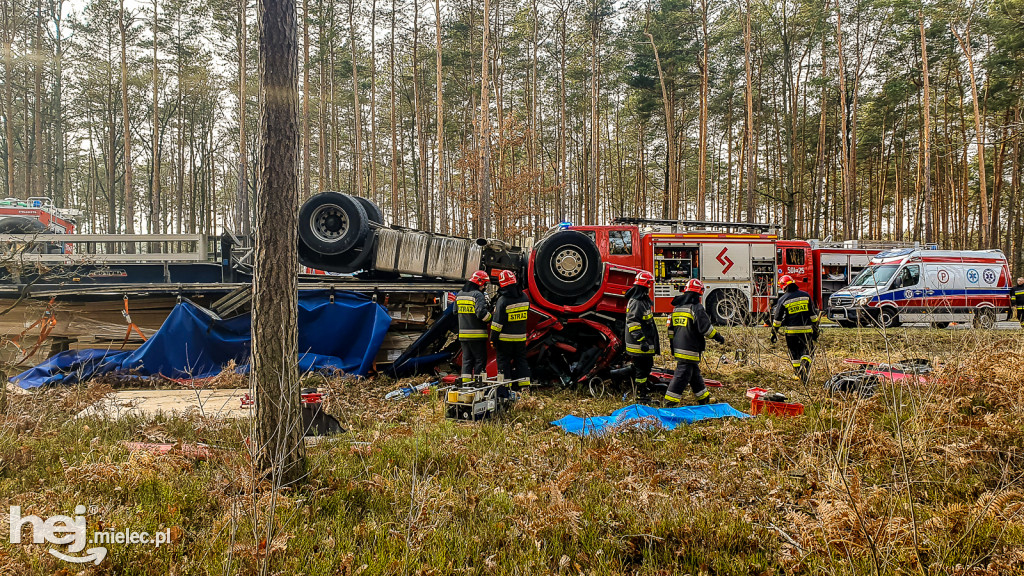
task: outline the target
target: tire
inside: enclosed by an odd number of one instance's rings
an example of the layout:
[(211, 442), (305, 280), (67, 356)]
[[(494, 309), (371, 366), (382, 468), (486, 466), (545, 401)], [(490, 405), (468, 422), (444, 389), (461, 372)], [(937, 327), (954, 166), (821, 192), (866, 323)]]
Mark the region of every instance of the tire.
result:
[(932, 324), (931, 322), (931, 327), (935, 329), (944, 329), (948, 327), (950, 323), (948, 322), (933, 322)]
[(370, 200), (362, 197), (354, 196), (353, 197), (356, 201), (360, 203), (366, 213), (369, 222), (371, 222), (383, 225), (384, 223), (382, 214), (378, 206)]
[(896, 308), (889, 306), (885, 306), (880, 308), (877, 314), (876, 321), (879, 326), (885, 328), (894, 328), (900, 326), (901, 323), (898, 316), (898, 311)]
[(363, 242), (368, 232), (368, 217), (362, 205), (351, 196), (334, 192), (325, 192), (313, 196), (302, 205), (299, 212), (299, 236), (310, 250), (325, 255), (337, 255), (342, 254)]
[(975, 312), (974, 327), (980, 329), (988, 330), (994, 328), (996, 323), (996, 316), (994, 310), (987, 308), (980, 309)]
[(741, 292), (735, 290), (721, 289), (712, 292), (709, 296), (707, 304), (707, 310), (713, 324), (731, 326), (746, 324), (749, 314), (746, 299)]
[(568, 230), (558, 232), (542, 241), (536, 250), (535, 265), (536, 280), (542, 289), (566, 298), (575, 298), (596, 293), (599, 288), (600, 280), (603, 272), (600, 253), (594, 241), (581, 232)]
[(313, 250), (300, 238), (298, 244), (298, 259), (302, 265), (321, 270), (338, 273), (348, 274), (364, 270), (372, 253), (373, 236), (367, 236), (362, 247), (351, 249), (341, 255), (324, 255)]

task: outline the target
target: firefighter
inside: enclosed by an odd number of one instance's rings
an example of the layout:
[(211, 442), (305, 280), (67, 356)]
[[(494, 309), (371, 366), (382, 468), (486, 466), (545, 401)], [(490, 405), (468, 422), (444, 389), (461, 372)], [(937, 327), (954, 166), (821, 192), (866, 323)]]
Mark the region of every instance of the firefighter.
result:
[(712, 400), (710, 392), (705, 386), (700, 370), (699, 363), (706, 344), (706, 338), (711, 338), (723, 345), (725, 341), (724, 337), (713, 327), (710, 319), (700, 300), (705, 288), (699, 279), (691, 279), (687, 283), (682, 294), (675, 297), (672, 302), (674, 309), (668, 321), (668, 333), (672, 348), (672, 353), (677, 361), (676, 369), (665, 396), (666, 402), (670, 405), (679, 405), (683, 392), (688, 384), (699, 405), (709, 404)]
[(488, 273), (478, 269), (470, 278), (456, 297), (456, 308), (459, 331), (459, 338), (462, 350), (462, 365), (461, 382), (465, 384), (473, 380), (476, 375), (486, 375), (488, 324), (492, 318), (488, 301), (483, 291), (489, 281)]
[(634, 380), (638, 387), (645, 386), (652, 370), (655, 356), (661, 353), (659, 334), (653, 316), (653, 303), (651, 299), (650, 292), (654, 284), (654, 276), (650, 272), (642, 271), (635, 276), (633, 287), (625, 294), (628, 299), (626, 311), (626, 332), (624, 340), (627, 354), (631, 357), (634, 370)]
[(1016, 309), (1017, 318), (1020, 323), (1022, 328), (1024, 328), (1024, 277), (1018, 277), (1016, 285), (1013, 292), (1014, 302)]
[(787, 346), (796, 378), (806, 383), (809, 378), (815, 342), (819, 334), (819, 319), (817, 311), (809, 294), (799, 289), (794, 279), (788, 275), (783, 275), (779, 280), (779, 289), (781, 293), (774, 310), (771, 340), (773, 344), (777, 342), (779, 330), (785, 335)]
[(510, 380), (523, 379), (517, 384), (521, 389), (530, 386), (530, 370), (526, 357), (527, 325), (530, 303), (519, 287), (514, 273), (509, 270), (503, 270), (498, 273), (499, 295), (495, 306), (494, 317), (491, 326), (491, 339), (495, 346), (499, 376), (499, 380)]

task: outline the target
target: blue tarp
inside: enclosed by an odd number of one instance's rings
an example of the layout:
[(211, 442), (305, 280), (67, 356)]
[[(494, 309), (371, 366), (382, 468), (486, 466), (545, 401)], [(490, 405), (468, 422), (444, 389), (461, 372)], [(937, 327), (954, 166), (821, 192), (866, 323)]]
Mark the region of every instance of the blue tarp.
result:
[(629, 428), (663, 428), (671, 430), (681, 424), (690, 424), (703, 420), (730, 417), (747, 418), (752, 416), (734, 409), (727, 402), (702, 406), (690, 406), (660, 409), (636, 404), (619, 409), (607, 416), (585, 418), (569, 415), (550, 423), (567, 432), (582, 436), (597, 435)]
[[(216, 375), (229, 363), (236, 363), (240, 372), (247, 372), (250, 349), (251, 316), (247, 315), (226, 319), (218, 319), (202, 308), (188, 301), (177, 304), (156, 334), (135, 351), (84, 350), (63, 352), (10, 380), (25, 389), (56, 383), (77, 383), (98, 375), (113, 373), (198, 379)], [(383, 308), (362, 295), (336, 292), (332, 298), (328, 292), (303, 292), (299, 298), (298, 324), (299, 366), (300, 371), (343, 371), (348, 374), (363, 375), (369, 370), (392, 320)]]

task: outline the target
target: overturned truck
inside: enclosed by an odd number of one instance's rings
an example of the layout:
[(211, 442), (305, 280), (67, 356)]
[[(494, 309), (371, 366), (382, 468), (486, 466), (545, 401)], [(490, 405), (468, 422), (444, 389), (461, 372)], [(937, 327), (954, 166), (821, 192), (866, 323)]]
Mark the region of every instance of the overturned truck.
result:
[[(527, 353), (534, 368), (534, 379), (568, 387), (580, 386), (602, 390), (612, 368), (622, 361), (626, 294), (638, 269), (604, 262), (595, 241), (581, 232), (561, 229), (548, 232), (529, 250), (497, 240), (457, 238), (385, 224), (380, 210), (368, 199), (332, 192), (316, 194), (302, 205), (299, 216), (299, 258), (303, 265), (330, 273), (353, 274), (382, 281), (392, 281), (407, 277), (464, 280), (475, 270), (514, 270), (531, 303)], [(393, 363), (390, 371), (394, 376), (428, 371), (445, 362), (461, 363), (457, 343), (452, 335), (457, 325), (451, 307)], [(494, 375), (497, 369), (492, 354), (487, 373)]]

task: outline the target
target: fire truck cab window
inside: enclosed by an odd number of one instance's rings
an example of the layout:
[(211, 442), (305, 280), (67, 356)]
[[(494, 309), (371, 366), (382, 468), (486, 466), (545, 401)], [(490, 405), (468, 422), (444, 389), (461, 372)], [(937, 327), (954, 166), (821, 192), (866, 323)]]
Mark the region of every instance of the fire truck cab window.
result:
[(614, 255), (632, 255), (632, 238), (631, 231), (625, 230), (613, 230), (609, 232), (609, 254)]
[(805, 264), (805, 253), (803, 249), (795, 248), (790, 248), (786, 250), (786, 264), (792, 266), (801, 266)]

